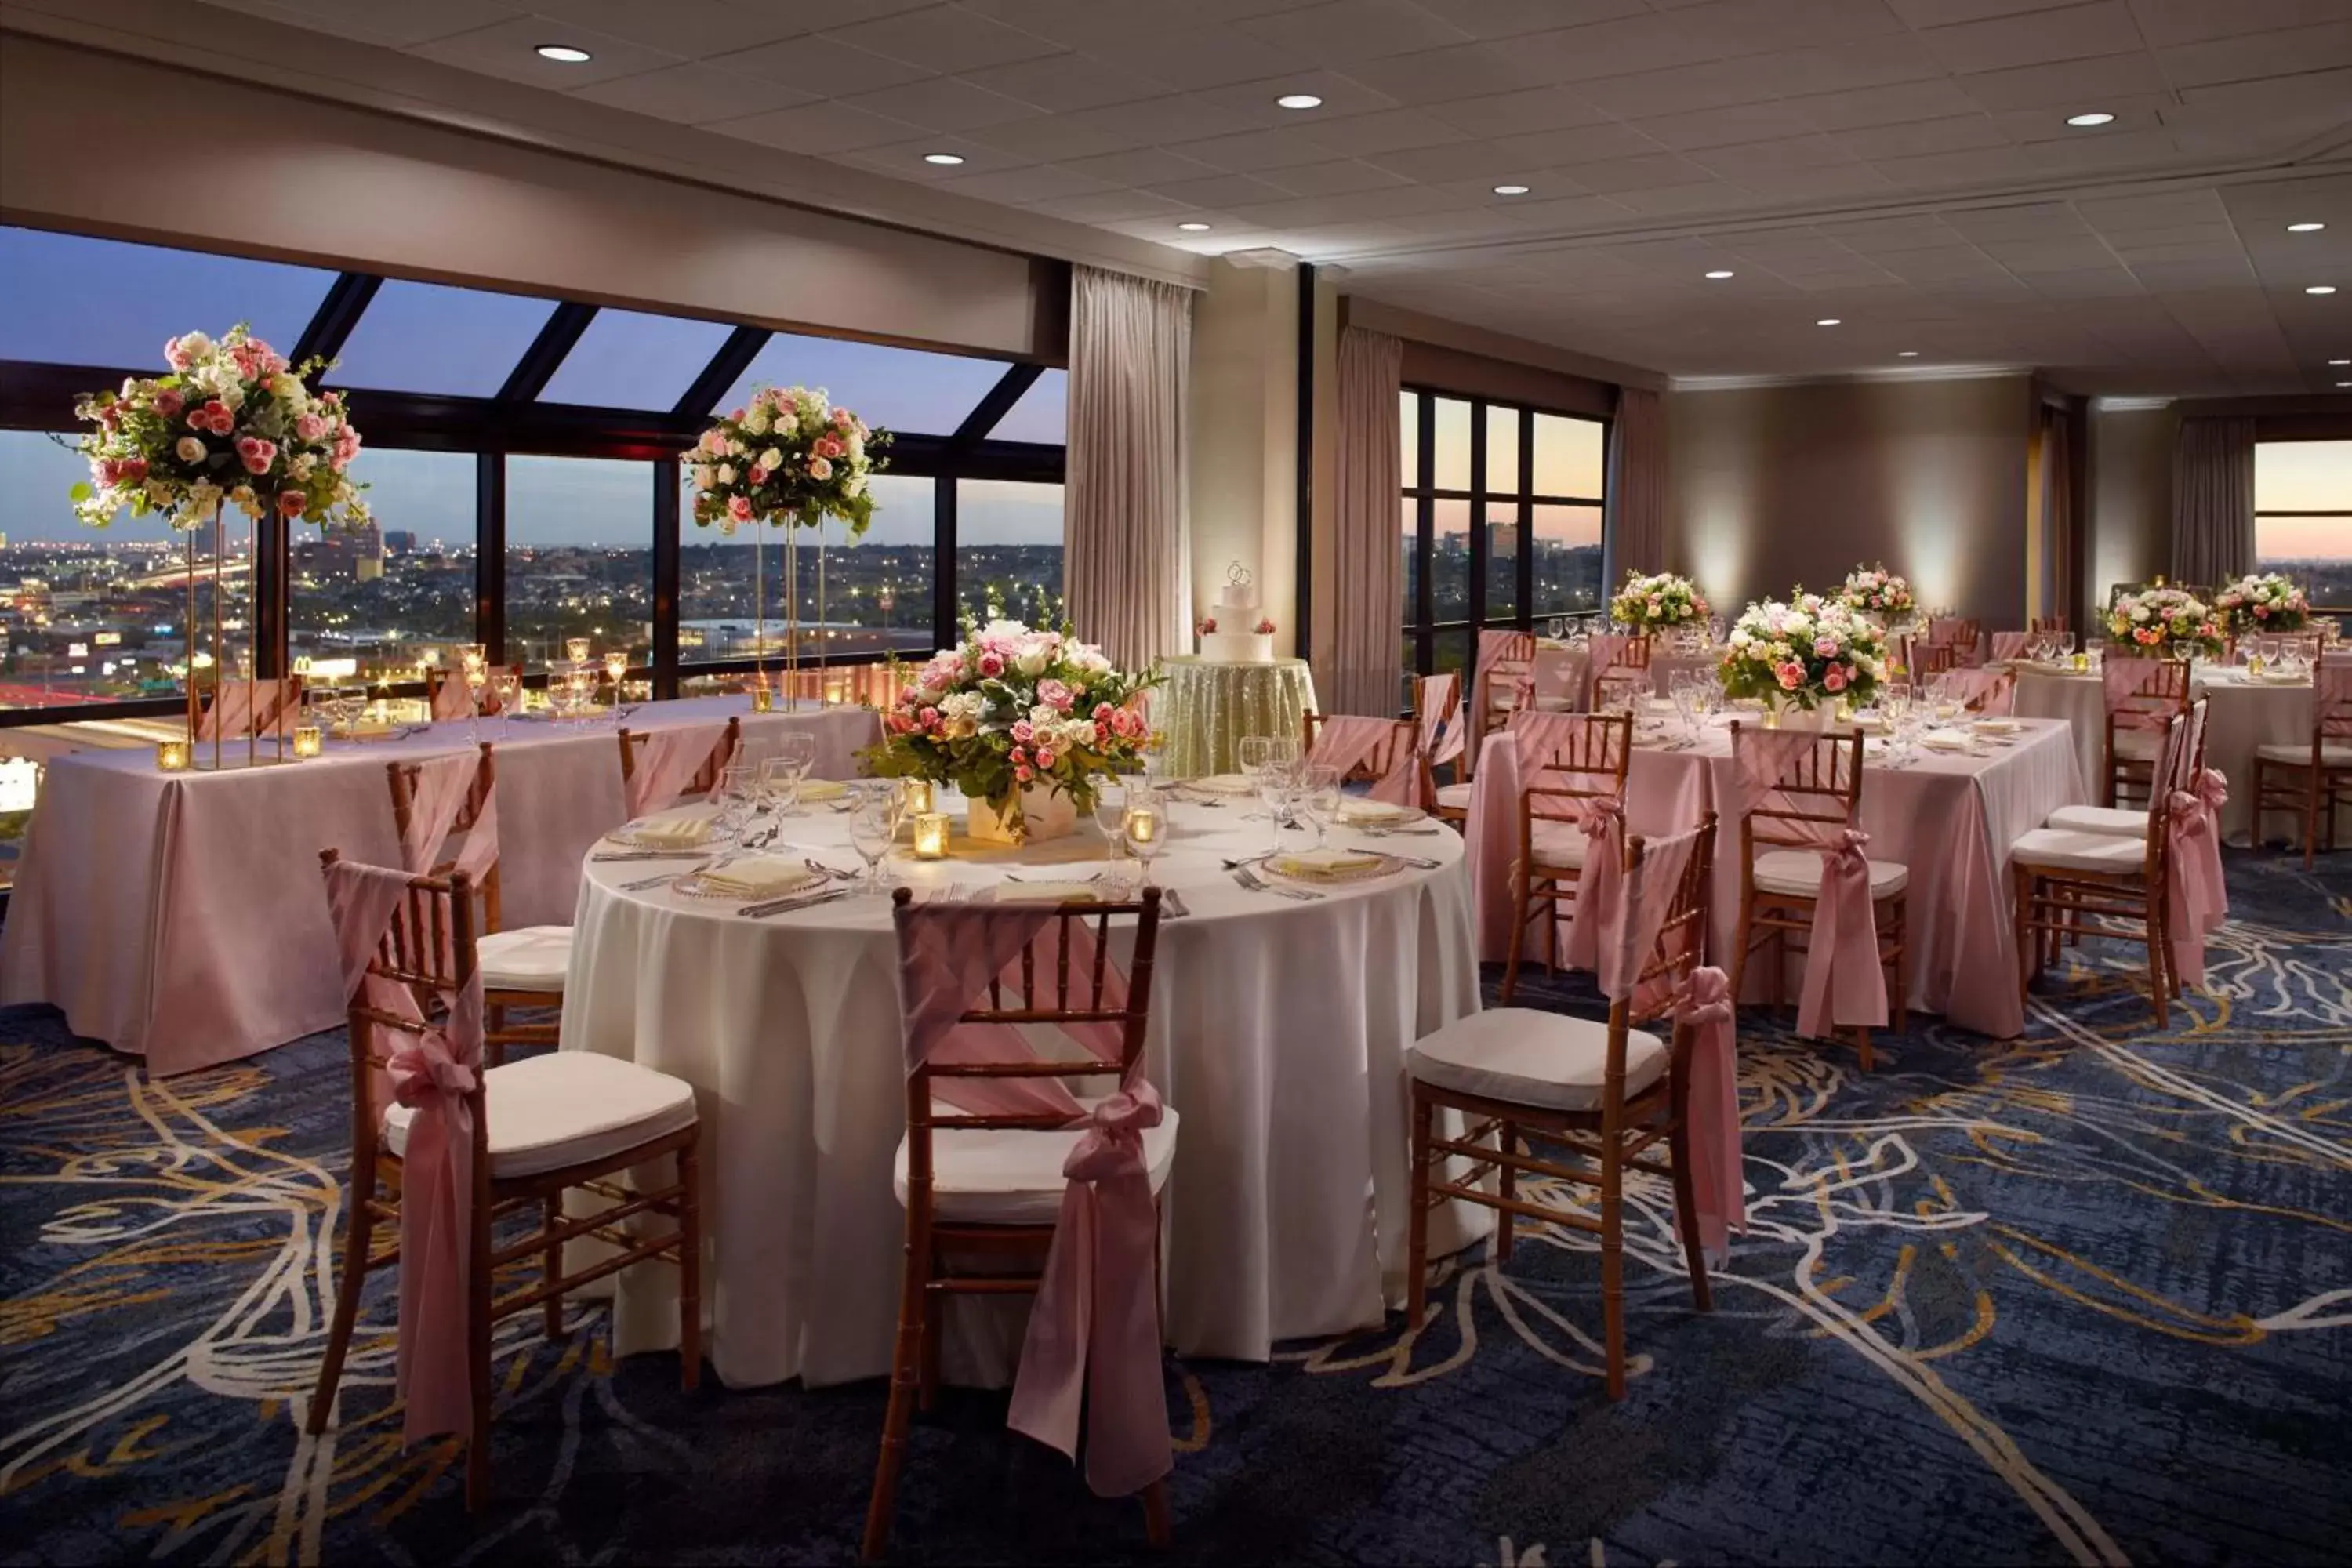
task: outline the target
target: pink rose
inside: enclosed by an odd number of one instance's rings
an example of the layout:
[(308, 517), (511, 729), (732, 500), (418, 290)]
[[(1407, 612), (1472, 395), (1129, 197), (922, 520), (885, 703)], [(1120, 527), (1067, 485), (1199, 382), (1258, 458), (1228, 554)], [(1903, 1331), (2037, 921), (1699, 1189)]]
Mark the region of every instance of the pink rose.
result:
[(296, 429), (299, 438), (306, 442), (317, 442), (326, 436), (329, 426), (326, 420), (316, 413), (306, 413), (297, 418)]
[(749, 470), (748, 482), (751, 487), (756, 488), (765, 483), (768, 477), (768, 470), (755, 466)]
[(919, 719), (926, 727), (936, 726), (940, 721), (940, 713), (936, 706), (927, 705), (920, 710)]
[(847, 409), (836, 408), (832, 411), (833, 422), (837, 429), (846, 433), (854, 428), (856, 422), (854, 416)]
[(1098, 724), (1113, 723), (1113, 717), (1116, 711), (1109, 703), (1098, 703), (1093, 710), (1092, 719)]
[(1028, 755), (1025, 750), (1020, 746), (1016, 745), (1009, 752), (1009, 760), (1016, 765), (1025, 764), (1028, 760)]
[(277, 498), (277, 509), (281, 515), (289, 519), (299, 517), (308, 506), (308, 499), (303, 491), (297, 489), (286, 489), (279, 492)]
[(235, 428), (235, 416), (227, 407), (217, 400), (211, 400), (189, 416), (189, 423), (193, 426), (224, 436), (232, 434)]
[(133, 457), (123, 460), (121, 465), (121, 478), (123, 482), (134, 484), (143, 482), (148, 470), (148, 465), (143, 458)]
[(1011, 730), (1012, 737), (1016, 743), (1026, 746), (1034, 739), (1034, 726), (1026, 720), (1015, 721)]
[(1780, 667), (1778, 672), (1779, 684), (1785, 689), (1794, 690), (1802, 684), (1804, 676), (1803, 666), (1791, 662)]
[(175, 371), (184, 370), (193, 361), (193, 355), (184, 347), (183, 339), (173, 338), (167, 340), (163, 353), (168, 365)]
[(752, 510), (750, 500), (740, 495), (729, 498), (727, 508), (730, 517), (739, 522), (750, 521), (752, 517)]
[(1833, 693), (1843, 690), (1848, 683), (1847, 676), (1842, 668), (1832, 667), (1824, 677), (1824, 685), (1826, 689)]
[(154, 394), (152, 400), (153, 406), (158, 414), (168, 416), (177, 414), (184, 408), (185, 401), (182, 395), (173, 388), (159, 387)]
[(2253, 613), (2257, 618), (2266, 618), (2269, 614), (2269, 607), (2264, 605), (2255, 605)]
[(1055, 763), (1055, 753), (1049, 748), (1041, 748), (1035, 753), (1036, 765), (1041, 768), (1050, 769)]
[(1026, 765), (1018, 765), (1015, 769), (1016, 781), (1025, 784), (1032, 782), (1034, 776), (1034, 769)]
[(710, 456), (723, 456), (725, 449), (725, 437), (719, 430), (714, 428), (704, 431), (698, 445), (700, 451)]
[(832, 464), (822, 457), (811, 457), (807, 466), (809, 474), (814, 479), (821, 482), (827, 480), (832, 477)]
[(1824, 636), (1816, 639), (1812, 648), (1816, 655), (1824, 658), (1835, 657), (1839, 650), (1839, 645), (1833, 637)]
[(895, 712), (887, 716), (885, 721), (886, 727), (895, 733), (905, 734), (914, 728), (913, 723), (903, 715)]
[(1073, 695), (1069, 688), (1060, 680), (1049, 679), (1040, 682), (1037, 690), (1038, 700), (1065, 712), (1068, 711), (1072, 704)]
[(987, 652), (981, 656), (978, 666), (981, 676), (986, 679), (995, 679), (1001, 677), (1004, 668), (1003, 659), (998, 653)]
[(814, 445), (814, 451), (819, 457), (829, 459), (839, 458), (845, 455), (846, 448), (844, 443), (833, 437), (827, 436), (819, 438)]

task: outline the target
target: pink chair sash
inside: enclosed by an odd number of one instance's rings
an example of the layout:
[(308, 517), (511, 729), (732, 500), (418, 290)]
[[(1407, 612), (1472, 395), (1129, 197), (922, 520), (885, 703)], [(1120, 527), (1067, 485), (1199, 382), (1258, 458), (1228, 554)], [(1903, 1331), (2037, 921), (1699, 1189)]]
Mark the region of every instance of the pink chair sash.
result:
[(1688, 994), (1676, 1014), (1678, 1023), (1691, 1029), (1690, 1081), (1686, 1110), (1694, 1199), (1703, 1253), (1718, 1259), (1727, 1252), (1729, 1230), (1746, 1231), (1737, 1074), (1736, 1014), (1727, 975), (1718, 967), (1705, 964), (1691, 971)]
[[(1602, 973), (1604, 952), (1624, 941), (1625, 871), (1625, 827), (1622, 800), (1597, 796), (1588, 803), (1582, 820), (1587, 837), (1585, 858), (1579, 877), (1576, 900), (1565, 942), (1565, 960), (1571, 967)], [(1622, 963), (1622, 955), (1612, 953), (1612, 959)], [(1604, 939), (1604, 929), (1617, 934)]]
[(2202, 985), (2205, 972), (2204, 952), (2207, 931), (2221, 923), (2226, 901), (2209, 806), (2200, 793), (2178, 789), (2168, 797), (2164, 829), (2167, 837), (2166, 921), (2175, 971), (2189, 984)]
[(213, 700), (201, 717), (197, 732), (199, 741), (241, 738), (252, 730), (254, 692), (250, 682), (242, 680), (224, 681), (217, 687)]
[[(462, 752), (429, 758), (420, 762), (411, 805), (409, 828), (402, 845), (404, 861), (410, 875), (424, 875), (437, 863), (454, 824), (463, 809), (480, 766), (478, 752)], [(457, 868), (478, 881), (498, 858), (497, 789), (494, 782), (456, 860)]]
[(1506, 630), (1480, 630), (1472, 683), (1471, 709), (1474, 723), (1483, 724), (1491, 708), (1490, 677), (1496, 665), (1511, 658), (1532, 640), (1530, 635)]
[[(1350, 715), (1332, 715), (1323, 718), (1307, 761), (1334, 767), (1343, 778), (1351, 771), (1372, 761), (1381, 747), (1394, 741), (1398, 725), (1396, 721)], [(1386, 773), (1375, 781), (1370, 793), (1374, 801), (1411, 805), (1417, 797), (1418, 779), (1417, 754), (1411, 745), (1398, 745)]]
[(1991, 658), (1997, 661), (2008, 661), (2022, 658), (2025, 655), (2031, 634), (2023, 631), (1996, 631), (1991, 636)]
[[(1064, 1162), (1067, 1185), (1021, 1355), (1007, 1425), (1076, 1458), (1082, 1407), (1088, 1416), (1086, 1472), (1089, 1486), (1103, 1496), (1128, 1496), (1168, 1473), (1173, 1458), (1161, 1386), (1156, 1290), (1157, 1220), (1140, 1136), (1163, 1120), (1163, 1107), (1139, 1058), (1117, 1092), (1088, 1109), (1055, 1079), (933, 1079), (934, 1092), (969, 1112), (1053, 1112), (1087, 1130)], [(1057, 918), (1050, 907), (971, 905), (899, 910), (900, 983), (908, 1069), (928, 1063), (1032, 1059), (1034, 1054), (1018, 1029), (959, 1021), (994, 975), (1018, 984), (1020, 953)], [(1066, 1026), (1066, 1032), (1100, 1061), (1116, 1058), (1123, 1042), (1118, 1025)], [(1090, 972), (1095, 962), (1091, 932), (1071, 931), (1073, 973)], [(1125, 1006), (1125, 979), (1106, 963), (1105, 1006)]]
[(2010, 715), (2013, 710), (2016, 677), (2013, 672), (1980, 668), (1953, 670), (1946, 679), (1958, 700), (1988, 717)]
[(1449, 671), (1429, 678), (1421, 689), (1422, 710), (1418, 715), (1420, 744), (1432, 767), (1442, 766), (1464, 754), (1467, 727), (1458, 705), (1459, 672)]
[[(442, 1025), (410, 1037), (390, 1056), (390, 1096), (415, 1111), (402, 1162), (397, 1390), (404, 1403), (403, 1437), (409, 1444), (446, 1432), (470, 1431), (473, 1413), (467, 1325), (467, 1279), (473, 1220), (475, 1128), (469, 1095), (477, 1085), (482, 1046), (483, 994), (478, 972), (453, 997)], [(327, 889), (347, 996), (362, 995), (369, 1005), (398, 1016), (422, 1018), (409, 988), (368, 972), (367, 966), (407, 888), (406, 873), (341, 860), (327, 869)]]
[(474, 697), (461, 672), (451, 672), (442, 678), (434, 692), (431, 705), (433, 721), (439, 721), (473, 718), (477, 711)]
[(2108, 656), (2101, 665), (2105, 710), (2123, 728), (2163, 730), (2174, 714), (2171, 707), (2146, 700), (2163, 681), (2168, 660), (2126, 656)]
[(1603, 685), (1638, 681), (1644, 691), (1648, 689), (1649, 671), (1621, 664), (1621, 658), (1643, 638), (1633, 635), (1601, 634), (1591, 638), (1587, 668), (1588, 677), (1582, 705), (1589, 710), (1597, 710), (1601, 706)]
[[(1799, 1033), (1817, 1037), (1843, 1025), (1882, 1026), (1887, 1022), (1888, 1002), (1879, 952), (1865, 847), (1870, 837), (1854, 826), (1778, 820), (1774, 826), (1808, 839), (1822, 854), (1822, 875), (1816, 896), (1799, 1014)], [(1738, 733), (1735, 765), (1743, 819), (1793, 777), (1820, 739), (1803, 731), (1751, 731), (1743, 727)]]
[(673, 805), (725, 739), (724, 723), (689, 725), (650, 731), (646, 735), (628, 782), (626, 809), (632, 819)]

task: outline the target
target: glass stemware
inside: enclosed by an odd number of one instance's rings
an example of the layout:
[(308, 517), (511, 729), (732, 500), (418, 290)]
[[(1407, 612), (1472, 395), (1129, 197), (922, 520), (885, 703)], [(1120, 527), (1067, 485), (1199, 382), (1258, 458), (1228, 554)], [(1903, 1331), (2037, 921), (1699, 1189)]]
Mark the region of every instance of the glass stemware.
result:
[(864, 886), (877, 891), (887, 884), (880, 865), (898, 834), (898, 808), (893, 803), (900, 795), (894, 787), (886, 792), (867, 791), (862, 794), (850, 823), (850, 843), (866, 865)]
[(1166, 842), (1169, 826), (1165, 805), (1157, 791), (1146, 788), (1122, 791), (1123, 805), (1119, 820), (1118, 837), (1141, 866), (1145, 885), (1151, 883), (1151, 864)]
[(777, 749), (772, 762), (782, 776), (787, 794), (778, 808), (784, 815), (796, 814), (799, 810), (801, 792), (815, 759), (817, 747), (816, 737), (803, 731), (788, 731), (779, 738)]
[(1324, 848), (1329, 829), (1337, 822), (1341, 798), (1339, 770), (1324, 763), (1303, 763), (1295, 770), (1297, 797), (1299, 809), (1314, 830), (1317, 849)]
[(719, 837), (739, 840), (742, 837), (755, 809), (756, 773), (751, 763), (738, 761), (729, 763), (722, 769), (713, 795), (719, 807), (714, 826)]
[(1123, 779), (1099, 783), (1096, 792), (1093, 815), (1096, 824), (1105, 836), (1112, 860), (1123, 858), (1126, 852), (1125, 831), (1125, 814), (1130, 798), (1139, 798)]

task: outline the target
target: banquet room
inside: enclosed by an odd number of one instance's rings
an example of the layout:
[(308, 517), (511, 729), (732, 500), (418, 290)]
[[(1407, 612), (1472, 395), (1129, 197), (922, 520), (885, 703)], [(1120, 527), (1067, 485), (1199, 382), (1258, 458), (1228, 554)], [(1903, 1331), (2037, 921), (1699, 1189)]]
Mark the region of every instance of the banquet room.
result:
[(0, 0), (0, 1562), (421, 1563), (2323, 1563), (2352, 1538), (2352, 3), (2316, 0)]

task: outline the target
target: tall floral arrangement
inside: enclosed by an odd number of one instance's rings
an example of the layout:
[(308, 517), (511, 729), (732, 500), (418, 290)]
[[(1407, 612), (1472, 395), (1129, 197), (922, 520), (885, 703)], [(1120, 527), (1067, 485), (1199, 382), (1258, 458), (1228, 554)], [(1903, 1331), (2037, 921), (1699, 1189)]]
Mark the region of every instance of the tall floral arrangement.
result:
[(1664, 573), (1647, 575), (1629, 573), (1623, 584), (1609, 603), (1612, 618), (1647, 633), (1702, 620), (1711, 613), (1707, 600), (1686, 577)]
[(2242, 577), (2217, 591), (2212, 605), (2232, 634), (2288, 633), (2302, 630), (2310, 620), (2311, 607), (2305, 591), (2281, 574), (2252, 574)]
[(92, 393), (78, 401), (76, 414), (91, 426), (74, 445), (90, 464), (90, 479), (72, 487), (76, 516), (89, 526), (104, 528), (126, 507), (133, 516), (163, 514), (175, 529), (193, 530), (231, 506), (257, 521), (268, 513), (328, 528), (362, 528), (371, 516), (348, 470), (362, 444), (339, 392), (312, 393), (306, 381), (330, 363), (315, 358), (297, 367), (240, 322), (218, 341), (194, 331), (165, 343), (166, 374), (125, 380), (119, 390)]
[(1853, 612), (1890, 621), (1906, 617), (1916, 611), (1916, 599), (1906, 579), (1885, 569), (1881, 563), (1857, 567), (1849, 573), (1836, 596), (1837, 603)]
[(814, 529), (828, 517), (841, 519), (852, 538), (861, 536), (870, 524), (874, 503), (868, 486), (870, 475), (887, 465), (873, 453), (889, 441), (888, 432), (871, 428), (848, 409), (833, 406), (824, 389), (762, 387), (756, 388), (745, 405), (717, 419), (686, 455), (694, 486), (693, 513), (696, 522), (731, 534), (740, 526), (756, 521)]
[(1140, 771), (1149, 725), (1132, 700), (1154, 683), (1151, 677), (1121, 672), (1097, 647), (1076, 640), (1068, 628), (1035, 628), (1016, 620), (992, 619), (984, 625), (968, 622), (959, 646), (937, 654), (906, 679), (883, 719), (885, 740), (862, 754), (877, 776), (919, 778), (954, 786), (968, 797), (984, 800), (1008, 825), (1019, 822), (1024, 790), (1067, 794), (1080, 813), (1092, 810), (1097, 780), (1117, 773)]
[(2195, 652), (2217, 657), (2225, 638), (2222, 620), (2212, 608), (2182, 588), (2160, 587), (2119, 596), (2106, 612), (2105, 626), (2110, 641), (2127, 650), (2156, 657), (2184, 658)]
[(1785, 603), (1770, 599), (1748, 606), (1734, 625), (1720, 668), (1726, 694), (1735, 699), (1760, 699), (1771, 706), (1790, 701), (1809, 710), (1824, 699), (1846, 698), (1862, 704), (1873, 699), (1889, 667), (1884, 632), (1874, 622), (1839, 602), (1799, 590)]

